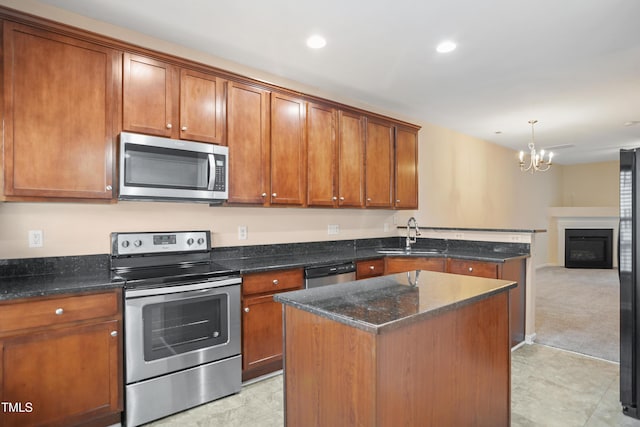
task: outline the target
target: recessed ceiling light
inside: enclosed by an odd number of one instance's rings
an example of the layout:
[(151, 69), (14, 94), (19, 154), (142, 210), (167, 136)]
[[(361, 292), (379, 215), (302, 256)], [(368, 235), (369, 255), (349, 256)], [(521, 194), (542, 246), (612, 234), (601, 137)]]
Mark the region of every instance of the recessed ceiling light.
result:
[(442, 53), (447, 53), (451, 52), (456, 49), (457, 45), (452, 41), (447, 40), (440, 43), (436, 48), (437, 52)]
[(323, 37), (319, 35), (311, 35), (306, 41), (307, 46), (310, 48), (314, 49), (318, 49), (323, 48), (326, 44), (326, 39)]

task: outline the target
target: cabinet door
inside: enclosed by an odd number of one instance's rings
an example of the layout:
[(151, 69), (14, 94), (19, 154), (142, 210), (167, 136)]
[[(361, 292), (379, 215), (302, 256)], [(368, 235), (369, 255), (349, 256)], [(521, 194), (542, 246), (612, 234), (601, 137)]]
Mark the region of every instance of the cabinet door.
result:
[(402, 209), (418, 209), (418, 175), (417, 170), (418, 156), (417, 131), (401, 127), (397, 127), (395, 153), (396, 158), (395, 167), (395, 207)]
[(338, 186), (339, 206), (360, 207), (364, 206), (364, 180), (365, 176), (364, 157), (365, 147), (364, 124), (364, 119), (361, 115), (344, 111), (340, 111), (339, 118), (339, 181)]
[(119, 336), (121, 329), (118, 319), (100, 323), (88, 324), (10, 338), (0, 341), (0, 352), (3, 356), (2, 363), (2, 401), (31, 403), (32, 412), (15, 413), (3, 412), (4, 425), (34, 426), (39, 425), (72, 425), (122, 410), (120, 353), (121, 349)]
[(123, 129), (129, 131), (174, 138), (179, 137), (177, 119), (178, 106), (179, 76), (177, 68), (169, 64), (154, 60), (150, 58), (124, 53), (123, 91)]
[(270, 164), (271, 204), (298, 205), (305, 205), (306, 181), (305, 104), (303, 100), (277, 93), (272, 93), (271, 100), (271, 160)]
[(184, 69), (181, 71), (180, 88), (180, 138), (190, 140), (220, 144), (224, 144), (224, 80), (212, 75)]
[(257, 369), (264, 365), (276, 363), (282, 359), (283, 344), (282, 313), (282, 304), (273, 301), (273, 294), (260, 296), (245, 298), (243, 304), (243, 359), (243, 370)]
[(262, 204), (268, 202), (267, 193), (268, 189), (269, 167), (270, 92), (253, 86), (233, 82), (229, 82), (227, 90), (227, 143), (229, 150), (229, 190), (228, 203), (255, 204)]
[(366, 152), (365, 156), (366, 160), (366, 207), (376, 207), (389, 208), (393, 207), (392, 192), (393, 188), (394, 152), (393, 154), (394, 138), (394, 127), (389, 123), (372, 119), (367, 119), (366, 142)]
[(307, 111), (307, 141), (308, 169), (307, 200), (308, 206), (335, 206), (337, 201), (336, 188), (337, 165), (336, 146), (336, 110), (330, 107), (309, 103)]
[(10, 22), (4, 22), (3, 59), (4, 81), (4, 196), (34, 197), (110, 199), (114, 196), (112, 191), (114, 144), (120, 88), (121, 53), (96, 45)]

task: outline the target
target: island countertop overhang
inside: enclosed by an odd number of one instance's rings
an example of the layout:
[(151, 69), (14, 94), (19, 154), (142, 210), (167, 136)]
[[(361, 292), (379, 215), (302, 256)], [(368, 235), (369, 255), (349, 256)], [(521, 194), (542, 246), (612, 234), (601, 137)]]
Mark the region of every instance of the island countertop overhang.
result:
[[(273, 300), (374, 334), (380, 334), (443, 313), (508, 290), (515, 287), (517, 283), (512, 281), (477, 277), (427, 271), (412, 271), (340, 284), (276, 294)], [(417, 284), (411, 286), (410, 281)]]

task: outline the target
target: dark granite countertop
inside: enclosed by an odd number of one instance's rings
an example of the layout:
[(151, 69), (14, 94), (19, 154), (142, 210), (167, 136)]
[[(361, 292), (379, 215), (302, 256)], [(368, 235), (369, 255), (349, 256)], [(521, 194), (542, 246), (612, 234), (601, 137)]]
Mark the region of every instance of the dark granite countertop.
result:
[(108, 255), (91, 255), (85, 256), (39, 258), (20, 260), (0, 260), (0, 288), (0, 301), (14, 299), (104, 290), (123, 287), (122, 281), (112, 280), (109, 268), (109, 260)]
[[(275, 301), (372, 333), (379, 334), (414, 322), (421, 321), (445, 311), (452, 310), (514, 287), (516, 283), (512, 281), (484, 278), (426, 271), (403, 273), (361, 280), (355, 282), (282, 293), (274, 295)], [(418, 273), (416, 286), (409, 286), (409, 280), (415, 281)]]
[[(246, 274), (282, 269), (299, 268), (373, 259), (388, 256), (421, 256), (460, 258), (493, 262), (504, 262), (509, 259), (529, 257), (529, 244), (506, 243), (502, 244), (467, 241), (448, 241), (440, 239), (419, 239), (413, 247), (417, 250), (435, 250), (432, 254), (417, 253), (388, 255), (379, 253), (380, 248), (404, 248), (405, 239), (401, 237), (380, 238), (336, 241), (212, 248), (212, 260), (224, 268)], [(113, 280), (109, 271), (109, 254), (94, 255), (0, 260), (0, 301), (4, 300), (107, 289), (124, 286), (122, 280)]]
[[(272, 254), (253, 256), (240, 256), (232, 258), (221, 258), (214, 255), (215, 262), (227, 268), (240, 271), (241, 274), (255, 273), (281, 269), (296, 268), (303, 268), (309, 266), (318, 266), (353, 261), (360, 261), (381, 258), (386, 256), (401, 257), (436, 257), (465, 259), (489, 262), (503, 263), (507, 260), (530, 257), (527, 253), (510, 252), (473, 247), (467, 248), (435, 248), (434, 252), (427, 254), (423, 251), (416, 250), (411, 253), (402, 252), (397, 254), (381, 253), (377, 251), (384, 247), (371, 247), (357, 248), (338, 248), (329, 251), (315, 252), (293, 252), (285, 254)], [(395, 248), (402, 249), (397, 246), (383, 246), (387, 249)]]

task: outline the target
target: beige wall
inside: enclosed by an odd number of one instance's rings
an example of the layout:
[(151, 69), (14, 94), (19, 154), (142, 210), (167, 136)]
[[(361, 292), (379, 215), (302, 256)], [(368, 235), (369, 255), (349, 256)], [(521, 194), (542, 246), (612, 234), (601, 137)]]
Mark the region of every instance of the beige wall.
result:
[(561, 188), (562, 190), (562, 204), (558, 206), (569, 207), (619, 207), (619, 161), (609, 161), (605, 162), (571, 165), (567, 165), (562, 168)]
[[(340, 239), (398, 235), (393, 222), (403, 224), (411, 214), (417, 217), (421, 226), (500, 228), (546, 228), (546, 209), (561, 202), (559, 168), (543, 174), (523, 174), (517, 169), (517, 152), (428, 123), (429, 117), (408, 117), (325, 92), (236, 64), (46, 6), (30, 0), (11, 1), (0, 0), (0, 4), (118, 38), (147, 47), (174, 54), (315, 95), (321, 96), (422, 125), (419, 136), (420, 210), (395, 212), (390, 210), (332, 210), (288, 208), (247, 208), (211, 207), (196, 204), (125, 202), (109, 205), (61, 203), (0, 203), (0, 258), (76, 255), (109, 252), (109, 233), (113, 231), (188, 229), (211, 229), (215, 246)], [(36, 249), (27, 247), (27, 230), (44, 230), (44, 248)], [(237, 241), (237, 225), (248, 225), (248, 240)], [(341, 233), (336, 236), (327, 234), (327, 224), (339, 224)], [(545, 248), (545, 235), (540, 235), (538, 247)], [(544, 252), (538, 258), (547, 259)]]

